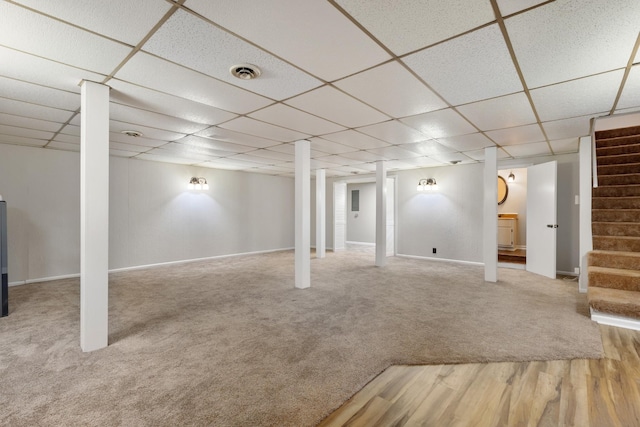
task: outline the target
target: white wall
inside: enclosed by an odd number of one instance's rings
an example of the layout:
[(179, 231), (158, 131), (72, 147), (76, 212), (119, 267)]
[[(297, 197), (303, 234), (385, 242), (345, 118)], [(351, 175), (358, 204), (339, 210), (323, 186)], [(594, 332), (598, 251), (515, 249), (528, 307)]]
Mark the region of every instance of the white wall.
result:
[[(518, 215), (515, 246), (526, 246), (526, 214), (527, 182), (527, 168), (514, 168), (510, 169), (499, 170), (498, 175), (502, 176), (507, 182), (508, 190), (508, 194), (507, 198), (503, 204), (498, 206), (498, 213), (517, 213)], [(508, 177), (511, 171), (516, 177), (514, 182), (508, 182)]]
[[(348, 206), (347, 217), (347, 241), (351, 242), (370, 243), (375, 243), (376, 223), (376, 183), (359, 183), (357, 184), (347, 184), (347, 191)], [(355, 213), (352, 209), (352, 191), (359, 191), (359, 211)]]
[[(294, 228), (293, 223), (294, 201), (293, 180), (288, 178), (110, 157), (110, 268), (119, 268), (231, 254), (293, 247)], [(79, 181), (79, 154), (75, 153), (6, 145), (0, 145), (0, 191), (9, 207), (9, 267), (10, 283), (79, 273), (80, 218)], [(206, 177), (211, 189), (207, 192), (191, 192), (186, 189), (190, 176)]]

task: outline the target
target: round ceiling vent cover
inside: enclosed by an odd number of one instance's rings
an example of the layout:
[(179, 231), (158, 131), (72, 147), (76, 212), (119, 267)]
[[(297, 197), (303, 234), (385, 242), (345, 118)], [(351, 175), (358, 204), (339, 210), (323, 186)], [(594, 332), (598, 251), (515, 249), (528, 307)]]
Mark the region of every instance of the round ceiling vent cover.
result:
[(230, 67), (230, 73), (234, 76), (240, 79), (245, 80), (250, 80), (259, 77), (261, 74), (261, 70), (257, 66), (249, 64), (240, 64)]
[(133, 137), (138, 137), (142, 136), (142, 133), (138, 131), (132, 130), (124, 130), (120, 132), (126, 135)]

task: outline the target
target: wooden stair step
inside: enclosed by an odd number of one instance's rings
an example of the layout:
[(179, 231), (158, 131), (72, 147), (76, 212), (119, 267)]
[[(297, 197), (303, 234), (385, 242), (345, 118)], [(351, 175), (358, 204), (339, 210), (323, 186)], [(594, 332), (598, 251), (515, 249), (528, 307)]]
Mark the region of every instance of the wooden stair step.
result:
[(640, 196), (640, 185), (603, 185), (599, 181), (599, 186), (593, 189), (592, 193), (594, 197), (613, 197)]
[(597, 155), (597, 166), (613, 165), (617, 165), (640, 164), (640, 151), (635, 153), (628, 153), (608, 155)]
[(636, 270), (611, 268), (610, 267), (588, 266), (588, 279), (589, 287), (599, 287), (617, 289), (640, 292), (640, 271)]
[(599, 312), (612, 314), (631, 318), (640, 319), (640, 292), (629, 291), (609, 288), (595, 287), (588, 287), (587, 297), (590, 307)]
[(640, 252), (609, 251), (603, 250), (593, 250), (588, 253), (588, 266), (606, 267), (620, 269), (636, 270), (640, 268)]
[(629, 196), (625, 197), (612, 198), (608, 197), (592, 197), (592, 209), (640, 209), (640, 197), (636, 196)]
[(598, 186), (621, 185), (640, 185), (640, 173), (628, 173), (624, 174), (600, 175), (598, 177)]
[(635, 162), (631, 163), (620, 164), (606, 165), (597, 165), (598, 179), (600, 176), (609, 175), (632, 174), (640, 171), (640, 162)]
[(592, 222), (592, 232), (594, 236), (627, 236), (640, 237), (640, 223), (636, 222)]
[(607, 146), (596, 148), (596, 157), (605, 156), (628, 154), (640, 153), (640, 142), (626, 145)]
[(593, 236), (593, 248), (596, 250), (620, 251), (627, 252), (640, 252), (640, 237), (618, 236)]
[(640, 223), (640, 209), (592, 209), (592, 222), (633, 222)]
[(640, 136), (640, 126), (630, 126), (628, 127), (615, 129), (596, 131), (595, 136), (596, 140), (614, 138), (622, 138), (632, 136)]

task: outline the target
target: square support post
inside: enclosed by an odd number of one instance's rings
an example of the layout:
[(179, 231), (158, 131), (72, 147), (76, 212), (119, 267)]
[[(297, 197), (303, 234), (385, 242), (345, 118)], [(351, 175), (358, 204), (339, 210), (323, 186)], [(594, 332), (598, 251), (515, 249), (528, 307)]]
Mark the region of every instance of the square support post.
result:
[(485, 152), (484, 175), (484, 211), (483, 226), (483, 253), (485, 272), (485, 281), (492, 282), (497, 282), (498, 231), (497, 224), (498, 220), (497, 215), (497, 147), (486, 147)]
[(326, 255), (326, 169), (318, 169), (316, 172), (316, 258), (324, 258)]
[(383, 161), (377, 161), (376, 164), (376, 255), (375, 266), (382, 267), (386, 264), (387, 250), (386, 252), (387, 242), (387, 220), (386, 216), (387, 212), (387, 184), (386, 163)]
[(295, 288), (304, 289), (310, 287), (310, 142), (306, 140), (295, 141)]

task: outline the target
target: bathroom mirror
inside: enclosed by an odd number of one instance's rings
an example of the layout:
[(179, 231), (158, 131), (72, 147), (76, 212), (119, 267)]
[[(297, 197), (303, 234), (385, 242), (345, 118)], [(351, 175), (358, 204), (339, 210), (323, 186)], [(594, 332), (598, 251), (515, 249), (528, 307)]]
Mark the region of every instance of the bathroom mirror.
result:
[(498, 201), (498, 205), (499, 205), (503, 204), (506, 200), (508, 195), (508, 186), (506, 181), (502, 176), (498, 176), (497, 197)]

